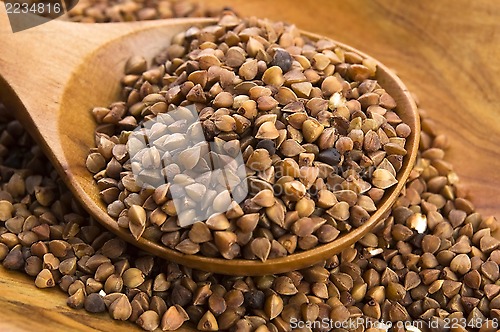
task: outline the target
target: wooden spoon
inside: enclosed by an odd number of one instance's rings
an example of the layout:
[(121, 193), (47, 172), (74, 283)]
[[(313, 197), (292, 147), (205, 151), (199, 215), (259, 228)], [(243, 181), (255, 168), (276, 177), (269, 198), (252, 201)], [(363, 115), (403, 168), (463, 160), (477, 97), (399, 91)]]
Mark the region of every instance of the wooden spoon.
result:
[[(394, 98), (398, 104), (397, 113), (413, 130), (407, 141), (407, 154), (404, 159), (403, 167), (397, 176), (399, 183), (387, 191), (376, 212), (360, 227), (334, 241), (311, 250), (280, 258), (270, 259), (265, 262), (238, 259), (232, 260), (209, 258), (196, 255), (186, 255), (142, 238), (137, 242), (127, 230), (120, 228), (115, 220), (108, 215), (92, 176), (85, 166), (85, 160), (90, 148), (94, 147), (94, 130), (96, 126), (90, 111), (95, 106), (104, 106), (118, 99), (125, 61), (132, 55), (141, 55), (151, 59), (167, 46), (172, 36), (192, 26), (201, 26), (214, 23), (214, 19), (177, 19), (145, 22), (102, 24), (84, 24), (70, 23), (56, 20), (17, 34), (11, 34), (5, 15), (0, 17), (0, 96), (39, 144), (82, 206), (101, 224), (121, 238), (159, 257), (193, 268), (224, 274), (249, 276), (279, 273), (304, 268), (326, 259), (357, 241), (388, 215), (391, 207), (402, 190), (416, 159), (420, 130), (420, 123), (415, 104), (403, 83), (383, 65), (378, 62), (377, 80)], [(341, 47), (369, 57), (352, 47), (338, 43)], [(316, 39), (321, 37), (304, 32), (309, 38)]]

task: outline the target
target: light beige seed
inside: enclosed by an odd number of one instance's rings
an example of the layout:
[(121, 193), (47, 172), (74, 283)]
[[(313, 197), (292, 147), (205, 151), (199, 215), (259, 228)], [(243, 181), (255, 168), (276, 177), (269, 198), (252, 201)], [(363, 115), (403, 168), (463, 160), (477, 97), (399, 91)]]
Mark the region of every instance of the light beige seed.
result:
[(285, 295), (293, 295), (297, 294), (298, 291), (292, 280), (289, 277), (285, 276), (280, 276), (275, 279), (273, 283), (273, 288), (278, 294)]
[(12, 218), (13, 208), (12, 203), (8, 201), (4, 200), (0, 201), (0, 221), (2, 221), (4, 222)]
[(104, 290), (107, 294), (119, 292), (122, 290), (123, 286), (123, 280), (120, 275), (114, 274), (107, 278), (104, 285)]
[(267, 169), (272, 165), (272, 161), (269, 154), (269, 151), (265, 149), (256, 149), (250, 156), (247, 161), (246, 164), (250, 169), (257, 171), (263, 171)]
[(406, 223), (408, 227), (415, 230), (419, 233), (421, 234), (425, 232), (427, 228), (427, 217), (424, 215), (420, 213), (416, 213), (414, 214), (408, 218)]
[(139, 316), (140, 317), (136, 320), (136, 324), (146, 331), (153, 331), (157, 329), (159, 325), (160, 321), (160, 319), (158, 315), (155, 311), (151, 310), (147, 310)]
[(385, 144), (384, 146), (384, 150), (390, 155), (406, 155), (407, 153), (406, 149), (405, 149), (398, 144), (388, 142), (390, 143)]
[(311, 187), (316, 181), (318, 177), (319, 173), (319, 169), (316, 167), (302, 166), (299, 171), (299, 176), (300, 180), (308, 190)]
[(279, 137), (279, 133), (277, 129), (276, 128), (274, 123), (270, 121), (266, 121), (268, 122), (265, 122), (261, 125), (260, 126), (255, 136), (255, 138), (260, 139), (271, 139), (271, 140), (275, 139)]
[(397, 179), (388, 171), (384, 169), (378, 169), (373, 172), (372, 179), (372, 184), (376, 187), (382, 189), (386, 189), (398, 183)]
[(197, 329), (201, 331), (216, 331), (220, 330), (218, 325), (217, 320), (211, 311), (207, 311), (201, 318), (198, 323), (197, 325)]
[(439, 248), (441, 243), (441, 239), (434, 235), (428, 234), (423, 237), (421, 247), (422, 245), (422, 249), (424, 252), (435, 253), (437, 252)]
[(220, 130), (226, 132), (234, 131), (236, 128), (236, 124), (235, 120), (232, 116), (228, 115), (224, 115), (217, 117), (215, 120), (215, 126)]
[(288, 140), (284, 140), (279, 149), (282, 154), (287, 157), (294, 157), (306, 151), (298, 142), (292, 139), (286, 139)]
[(218, 231), (214, 233), (214, 240), (215, 244), (220, 251), (224, 258), (232, 259), (231, 248), (237, 241), (237, 237), (235, 233), (228, 231)]
[(205, 70), (197, 70), (199, 71), (195, 71), (190, 74), (189, 73), (188, 79), (196, 85), (198, 84), (202, 86), (204, 88), (207, 83), (207, 71)]
[(275, 99), (282, 105), (287, 105), (293, 102), (297, 102), (297, 95), (290, 88), (286, 87), (280, 87), (277, 94), (275, 95)]
[(266, 215), (271, 221), (275, 223), (279, 226), (284, 226), (285, 220), (285, 209), (282, 204), (276, 202), (273, 206), (266, 208)]
[(489, 253), (497, 249), (500, 245), (500, 241), (495, 238), (491, 236), (483, 236), (480, 241), (480, 245), (481, 251), (485, 253)]
[(253, 202), (263, 207), (270, 207), (274, 205), (275, 204), (274, 193), (274, 192), (268, 189), (264, 189), (257, 193), (252, 199)]
[(143, 207), (138, 205), (132, 205), (128, 210), (128, 217), (131, 222), (132, 223), (136, 225), (142, 226), (146, 224), (146, 213)]
[(264, 51), (264, 47), (262, 43), (255, 38), (254, 37), (250, 37), (248, 40), (246, 47), (246, 50), (249, 56), (250, 55), (254, 59), (259, 51)]
[(76, 262), (77, 264), (77, 259), (74, 257), (70, 258), (69, 258), (63, 261), (59, 264), (59, 270), (62, 274), (67, 275), (73, 275), (76, 271), (77, 267)]
[(95, 174), (104, 169), (106, 165), (106, 161), (103, 156), (99, 153), (92, 153), (90, 154), (89, 154), (86, 160), (86, 166), (89, 171)]
[(134, 74), (139, 75), (140, 75), (147, 70), (147, 61), (141, 56), (134, 56), (130, 58), (126, 61), (125, 68), (125, 74), (130, 75)]
[(327, 211), (328, 214), (337, 220), (344, 221), (348, 219), (350, 215), (349, 209), (349, 205), (346, 201), (342, 201), (337, 203)]
[(129, 288), (134, 288), (138, 287), (142, 284), (144, 283), (145, 279), (144, 275), (142, 271), (136, 268), (129, 268), (124, 272), (122, 277), (123, 279), (124, 285), (128, 287)]
[(48, 253), (43, 256), (43, 267), (46, 269), (52, 270), (56, 270), (59, 269), (60, 261), (60, 260), (51, 253)]
[(287, 197), (291, 200), (293, 201), (297, 201), (301, 198), (306, 194), (306, 188), (302, 182), (298, 181), (289, 181), (291, 182), (286, 182), (283, 186), (284, 192)]
[(184, 313), (185, 313), (183, 309), (176, 306), (170, 306), (163, 316), (161, 320), (161, 329), (164, 331), (171, 331), (179, 329), (187, 319)]
[(260, 237), (262, 238), (257, 238), (252, 241), (250, 245), (253, 254), (263, 262), (265, 262), (269, 256), (271, 248), (271, 244), (269, 240), (269, 239), (264, 238)]
[(396, 132), (399, 137), (407, 138), (411, 133), (411, 129), (410, 126), (404, 123), (400, 123), (402, 124), (397, 125), (395, 129), (396, 129)]
[(315, 209), (315, 201), (307, 197), (302, 197), (296, 204), (295, 209), (298, 213), (299, 218), (300, 217), (308, 217), (312, 215), (314, 213)]
[(128, 320), (132, 313), (132, 308), (130, 302), (127, 297), (123, 294), (120, 294), (116, 300), (112, 302), (110, 306), (109, 307), (109, 312), (112, 318), (116, 320), (120, 320), (124, 321)]
[(322, 208), (329, 208), (337, 204), (337, 200), (335, 195), (330, 191), (326, 189), (323, 189), (318, 192), (317, 197), (317, 205)]
[(262, 77), (262, 80), (265, 84), (273, 86), (278, 87), (282, 86), (284, 82), (283, 73), (282, 69), (280, 67), (276, 66), (272, 66), (265, 71)]
[(450, 263), (450, 269), (455, 272), (459, 273), (463, 275), (470, 271), (471, 267), (471, 261), (467, 254), (458, 254)]
[(365, 150), (369, 152), (373, 152), (378, 150), (381, 148), (381, 144), (380, 139), (377, 133), (371, 130), (370, 130), (365, 134), (363, 146)]
[(423, 152), (422, 153), (422, 158), (434, 160), (439, 160), (444, 158), (444, 154), (445, 154), (443, 150), (438, 148), (430, 148)]
[[(264, 114), (260, 116), (256, 119), (254, 123), (256, 127), (258, 127), (262, 124), (266, 122), (271, 122), (274, 124), (275, 124), (277, 119), (277, 116), (278, 115), (270, 113), (272, 114)], [(265, 89), (267, 88), (262, 88), (263, 90), (261, 91), (271, 91), (267, 89)]]
[(200, 147), (194, 147), (187, 149), (179, 153), (178, 158), (179, 161), (182, 166), (186, 169), (193, 169), (199, 161), (201, 155), (201, 151)]
[(24, 224), (25, 224), (25, 218), (24, 218), (20, 216), (14, 216), (16, 217), (12, 217), (5, 222), (5, 228), (10, 232), (16, 234), (18, 234), (22, 232)]
[(262, 96), (257, 99), (257, 106), (259, 110), (264, 111), (270, 111), (276, 108), (278, 105), (279, 104), (277, 100), (270, 96)]
[(236, 68), (241, 66), (245, 61), (246, 59), (245, 52), (242, 48), (235, 46), (231, 47), (230, 47), (226, 53), (226, 58), (225, 62), (228, 66)]
[(302, 132), (305, 140), (310, 143), (315, 142), (322, 133), (324, 129), (324, 126), (317, 121), (316, 119), (311, 118), (306, 120), (305, 120), (302, 125)]
[(134, 223), (131, 222), (127, 224), (131, 233), (136, 240), (139, 240), (143, 234), (146, 228), (145, 225), (138, 225)]
[(220, 61), (215, 55), (211, 54), (205, 54), (198, 57), (198, 62), (200, 69), (206, 70), (213, 66), (217, 67), (221, 65)]
[(194, 183), (189, 185), (184, 188), (188, 196), (194, 200), (196, 202), (201, 202), (202, 200), (205, 196), (206, 192), (206, 188), (203, 184), (199, 183)]
[(302, 82), (298, 83), (294, 83), (290, 85), (292, 89), (296, 94), (299, 98), (307, 98), (310, 96), (312, 88), (312, 84), (309, 82)]
[(186, 239), (182, 241), (176, 246), (175, 245), (175, 249), (185, 254), (189, 255), (193, 255), (199, 252), (200, 248), (199, 244), (194, 242), (189, 239)]
[(481, 271), (484, 276), (490, 280), (494, 281), (498, 280), (500, 272), (499, 271), (499, 267), (497, 263), (492, 261), (487, 261), (481, 265)]
[(233, 104), (234, 100), (232, 94), (228, 92), (221, 92), (215, 97), (213, 101), (213, 105), (218, 108), (222, 108), (231, 107)]
[[(301, 129), (304, 121), (308, 119), (308, 115), (304, 112), (299, 112), (297, 111), (287, 117), (286, 119), (289, 125), (296, 129)], [(300, 107), (303, 107), (302, 103)], [(295, 104), (297, 103), (292, 103)]]
[(330, 97), (333, 94), (342, 90), (342, 83), (334, 76), (329, 76), (324, 79), (321, 85), (321, 89), (326, 97)]
[(335, 143), (335, 147), (340, 154), (343, 154), (350, 151), (354, 148), (354, 144), (351, 138), (347, 137), (343, 136), (345, 137), (339, 137), (339, 138)]
[(251, 80), (255, 78), (258, 72), (258, 69), (257, 60), (253, 59), (249, 59), (244, 63), (242, 64), (238, 72), (239, 75), (246, 80)]
[(189, 239), (194, 243), (203, 243), (212, 240), (212, 236), (210, 230), (210, 229), (206, 223), (201, 222), (198, 222), (194, 223), (189, 231)]
[(272, 320), (280, 315), (283, 310), (284, 305), (283, 300), (279, 295), (273, 293), (273, 294), (266, 299), (264, 306), (264, 312), (266, 313), (268, 320)]
[(67, 302), (66, 302), (69, 307), (75, 309), (82, 309), (84, 306), (85, 298), (85, 294), (83, 290), (84, 289), (78, 289), (72, 295), (68, 297)]
[(229, 221), (225, 215), (221, 213), (210, 216), (207, 220), (206, 224), (211, 230), (218, 231), (222, 231), (227, 229), (231, 226), (230, 225)]
[(50, 288), (55, 286), (55, 283), (54, 278), (52, 272), (48, 269), (45, 268), (38, 274), (35, 280), (35, 285), (39, 288)]
[[(488, 284), (484, 286), (486, 297), (489, 299), (493, 299), (492, 302), (492, 308), (493, 306), (497, 307), (498, 305), (498, 299), (499, 299), (498, 295), (500, 288), (500, 286), (499, 286), (495, 284)], [(497, 312), (495, 314), (497, 317), (498, 313), (498, 309), (493, 309)], [(495, 300), (496, 298), (496, 302)]]
[(230, 193), (226, 190), (225, 190), (221, 192), (214, 198), (213, 203), (213, 210), (216, 212), (226, 212), (228, 209), (231, 203), (231, 198)]

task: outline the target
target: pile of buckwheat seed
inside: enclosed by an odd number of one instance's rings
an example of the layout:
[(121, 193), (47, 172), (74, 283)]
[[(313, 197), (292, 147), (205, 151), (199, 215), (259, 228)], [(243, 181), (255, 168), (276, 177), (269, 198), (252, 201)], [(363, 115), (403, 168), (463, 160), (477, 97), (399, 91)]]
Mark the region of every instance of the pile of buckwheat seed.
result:
[(146, 330), (175, 330), (188, 321), (202, 331), (230, 330), (239, 331), (291, 331), (290, 322), (300, 320), (311, 321), (329, 318), (340, 321), (362, 317), (366, 319), (392, 321), (421, 320), (444, 326), (446, 319), (464, 319), (480, 329), (456, 329), (456, 331), (496, 331), (495, 322), (500, 318), (499, 241), (490, 235), (500, 227), (494, 218), (484, 218), (474, 209), (450, 164), (443, 160), (447, 138), (437, 134), (432, 121), (421, 112), (423, 126), (422, 141), (417, 163), (403, 193), (398, 200), (389, 218), (355, 245), (321, 264), (301, 271), (258, 277), (232, 277), (188, 269), (143, 253), (107, 232), (84, 213), (68, 192), (53, 169), (49, 166), (44, 172), (45, 158), (17, 121), (10, 120), (3, 109), (0, 143), (2, 153), (0, 205), (0, 258), (5, 268), (22, 271), (34, 277), (37, 288), (58, 287), (69, 294), (68, 305), (73, 308), (84, 308), (89, 312), (108, 311), (112, 318), (134, 322)]
[(184, 0), (79, 0), (75, 7), (70, 10), (64, 19), (74, 22), (87, 23), (129, 22), (134, 21), (138, 21), (188, 17), (212, 16), (217, 11), (204, 10), (202, 5)]
[[(97, 122), (96, 145), (87, 158), (87, 168), (93, 173), (109, 214), (116, 219), (119, 226), (129, 230), (137, 239), (142, 236), (185, 254), (209, 257), (237, 258), (266, 260), (308, 250), (332, 241), (368, 220), (386, 191), (398, 182), (396, 178), (406, 154), (405, 143), (412, 130), (398, 117), (395, 100), (376, 82), (376, 64), (371, 60), (344, 49), (327, 39), (313, 41), (301, 36), (296, 26), (253, 18), (241, 19), (230, 12), (224, 12), (217, 24), (201, 28), (193, 27), (173, 37), (171, 46), (155, 58), (157, 66), (148, 69), (146, 60), (137, 55), (128, 61), (122, 82), (126, 102), (114, 102), (108, 107), (97, 107), (92, 111)], [(195, 208), (176, 211), (172, 183), (186, 187), (181, 206), (194, 206), (202, 200), (209, 219), (185, 225), (181, 219), (194, 220)], [(221, 178), (238, 183), (241, 172), (248, 177), (248, 193), (241, 202), (233, 200)], [(169, 106), (178, 105), (176, 113), (191, 115), (185, 107), (192, 104), (199, 119), (199, 128), (186, 125), (186, 119), (167, 112)], [(145, 130), (151, 147), (142, 146), (129, 132), (156, 119), (160, 113), (162, 118)], [(158, 168), (174, 181), (150, 188), (138, 184), (138, 176), (156, 183), (163, 177)], [(207, 142), (186, 147), (186, 143), (200, 131), (213, 144), (210, 150)], [(216, 159), (222, 164), (225, 177), (211, 170), (210, 164)], [(232, 157), (241, 152), (244, 163), (225, 162), (224, 157)], [(139, 152), (131, 156), (131, 145)], [(209, 187), (208, 182), (216, 182), (217, 188)]]

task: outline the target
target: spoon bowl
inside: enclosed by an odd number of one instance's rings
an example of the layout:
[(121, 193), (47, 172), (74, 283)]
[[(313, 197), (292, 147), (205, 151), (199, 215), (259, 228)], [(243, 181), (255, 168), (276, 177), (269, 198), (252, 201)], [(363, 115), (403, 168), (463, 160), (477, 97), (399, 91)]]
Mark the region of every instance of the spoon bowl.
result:
[[(239, 259), (230, 260), (183, 254), (143, 238), (136, 240), (127, 230), (120, 228), (115, 220), (107, 214), (105, 205), (100, 198), (98, 188), (85, 163), (88, 152), (94, 145), (94, 131), (96, 124), (90, 111), (94, 106), (107, 105), (119, 96), (120, 82), (126, 60), (133, 55), (140, 55), (150, 60), (167, 46), (174, 35), (192, 26), (202, 26), (215, 23), (215, 19), (177, 19), (143, 22), (103, 24), (82, 24), (59, 21), (52, 21), (32, 29), (15, 34), (11, 33), (4, 13), (0, 13), (0, 38), (2, 45), (0, 56), (0, 98), (10, 108), (40, 145), (76, 198), (94, 219), (121, 238), (134, 245), (157, 256), (189, 267), (216, 273), (247, 276), (279, 273), (305, 268), (328, 258), (359, 240), (389, 214), (391, 207), (401, 192), (415, 162), (419, 143), (420, 123), (415, 104), (402, 81), (378, 61), (377, 81), (397, 102), (397, 112), (401, 119), (413, 129), (406, 143), (407, 154), (404, 158), (402, 168), (397, 175), (398, 183), (386, 191), (385, 195), (377, 206), (378, 210), (361, 226), (332, 242), (307, 251), (280, 258), (269, 259), (265, 262)], [(336, 42), (339, 46), (367, 57), (361, 52), (341, 43)], [(321, 37), (304, 31), (305, 36), (315, 40)]]

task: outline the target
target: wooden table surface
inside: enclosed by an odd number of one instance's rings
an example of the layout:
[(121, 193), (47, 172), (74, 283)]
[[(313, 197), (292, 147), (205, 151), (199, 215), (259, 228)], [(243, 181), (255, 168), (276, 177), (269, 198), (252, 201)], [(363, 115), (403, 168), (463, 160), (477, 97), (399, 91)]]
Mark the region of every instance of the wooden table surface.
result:
[[(436, 123), (439, 130), (449, 136), (451, 146), (447, 154), (447, 160), (453, 163), (458, 174), (470, 190), (470, 197), (482, 215), (493, 215), (500, 219), (500, 6), (500, 2), (488, 0), (422, 0), (416, 1), (390, 0), (329, 0), (251, 0), (213, 0), (203, 2), (208, 5), (231, 6), (244, 15), (252, 15), (294, 23), (302, 29), (321, 34), (351, 45), (373, 56), (395, 70), (411, 90), (417, 94), (421, 105)], [(37, 290), (30, 279), (19, 273), (8, 272), (0, 268), (0, 332), (35, 331), (65, 332), (92, 331), (141, 331), (132, 324), (114, 322), (105, 315), (87, 315), (83, 310), (75, 311), (66, 307), (64, 294), (56, 290)]]

